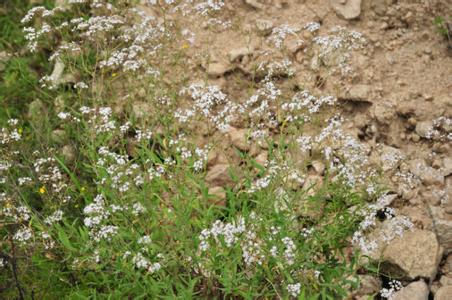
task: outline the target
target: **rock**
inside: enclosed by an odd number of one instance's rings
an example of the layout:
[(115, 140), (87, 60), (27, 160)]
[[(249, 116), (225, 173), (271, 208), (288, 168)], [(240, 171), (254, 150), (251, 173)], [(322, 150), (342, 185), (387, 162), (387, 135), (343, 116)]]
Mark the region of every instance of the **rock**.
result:
[(255, 161), (259, 164), (263, 166), (267, 163), (268, 158), (268, 154), (267, 152), (263, 152), (256, 156)]
[(245, 0), (245, 3), (256, 9), (263, 9), (265, 8), (264, 4), (260, 3), (256, 0)]
[(231, 143), (240, 150), (243, 151), (249, 151), (251, 146), (248, 142), (248, 134), (246, 129), (237, 129), (233, 127), (229, 127), (227, 134), (229, 138)]
[(434, 297), (434, 300), (450, 300), (452, 296), (452, 286), (444, 286), (440, 288), (439, 288)]
[(243, 47), (234, 49), (230, 51), (229, 51), (228, 55), (230, 62), (233, 62), (240, 59), (245, 56), (250, 55), (255, 51), (254, 47), (250, 47)]
[(60, 129), (56, 129), (52, 131), (51, 136), (52, 141), (53, 141), (58, 144), (64, 144), (67, 138), (67, 135), (65, 131)]
[(392, 300), (428, 300), (429, 293), (429, 289), (426, 283), (422, 280), (414, 282), (413, 282), (396, 292), (391, 299)]
[(226, 156), (224, 153), (220, 152), (217, 150), (211, 150), (210, 152), (209, 150), (207, 161), (207, 166), (210, 167), (217, 164), (226, 164), (228, 161)]
[(433, 126), (433, 122), (431, 121), (421, 121), (416, 124), (415, 131), (420, 137), (429, 139), (430, 138), (432, 137), (432, 133), (434, 129)]
[(451, 173), (452, 175), (452, 157), (447, 157), (443, 159), (443, 164), (442, 173), (445, 177), (450, 175)]
[(446, 254), (452, 253), (452, 215), (445, 213), (444, 209), (440, 207), (434, 206), (430, 206), (430, 211), (433, 222), (434, 227), (437, 234), (440, 245), (444, 248)]
[(418, 228), (430, 230), (432, 230), (433, 226), (433, 224), (427, 210), (424, 205), (420, 206), (406, 206), (400, 209), (400, 213), (403, 215), (408, 217), (414, 225)]
[(384, 250), (382, 256), (382, 271), (393, 276), (399, 276), (408, 279), (413, 279), (420, 277), (431, 279), (435, 277), (442, 254), (442, 250), (434, 232), (416, 229), (414, 230), (405, 232), (402, 237), (398, 237), (391, 241)]
[(315, 175), (309, 175), (311, 176), (307, 176), (302, 185), (303, 185), (303, 189), (307, 190), (307, 195), (310, 196), (315, 194), (319, 187), (320, 188), (321, 187), (323, 183), (323, 179), (321, 176)]
[(42, 123), (42, 117), (45, 111), (45, 107), (43, 102), (41, 100), (37, 99), (38, 100), (34, 100), (29, 104), (28, 109), (27, 117), (32, 121), (31, 122), (35, 124), (36, 125), (41, 125)]
[(218, 205), (225, 206), (226, 193), (223, 187), (217, 186), (215, 187), (209, 188), (208, 192), (209, 196), (212, 196), (212, 203)]
[(452, 254), (449, 254), (445, 260), (442, 270), (443, 270), (443, 273), (447, 274), (451, 276), (452, 276)]
[(311, 164), (313, 168), (317, 175), (323, 175), (324, 172), (326, 168), (324, 163), (320, 161), (313, 161)]
[(361, 102), (367, 102), (372, 103), (369, 99), (371, 88), (369, 85), (360, 84), (358, 85), (354, 85), (343, 95), (339, 95), (339, 100), (345, 100)]
[(386, 12), (388, 4), (388, 0), (372, 0), (371, 3), (371, 7), (373, 11), (375, 11), (376, 14), (380, 16), (383, 16)]
[(359, 275), (359, 287), (356, 293), (354, 294), (359, 295), (369, 295), (378, 293), (381, 289), (381, 280), (377, 277), (369, 275)]
[(230, 166), (227, 164), (217, 164), (212, 167), (207, 173), (206, 178), (206, 182), (213, 186), (225, 186), (229, 185), (233, 183), (233, 181), (228, 172)]
[(293, 55), (295, 55), (298, 51), (302, 50), (305, 45), (304, 41), (300, 39), (287, 39), (284, 43), (285, 46), (288, 51)]
[(57, 59), (53, 70), (51, 75), (50, 76), (50, 80), (52, 84), (52, 85), (56, 86), (61, 83), (62, 83), (62, 78), (65, 67), (65, 64), (59, 59)]
[(256, 27), (259, 32), (260, 33), (265, 36), (265, 35), (269, 35), (271, 33), (274, 26), (273, 22), (269, 20), (259, 19), (257, 20), (256, 21)]
[(425, 160), (421, 159), (415, 159), (409, 162), (409, 164), (411, 173), (412, 173), (421, 179), (422, 182), (426, 185), (443, 185), (444, 183), (444, 177), (441, 173), (441, 172), (431, 167), (426, 164)]
[(452, 277), (450, 277), (443, 275), (442, 277), (441, 275), (440, 282), (443, 287), (444, 286), (452, 286)]
[(347, 20), (350, 20), (355, 19), (359, 17), (361, 12), (361, 0), (330, 0), (330, 2), (333, 8), (337, 15)]
[(393, 147), (384, 145), (381, 150), (380, 160), (382, 164), (382, 170), (386, 172), (387, 171), (393, 170), (397, 168), (400, 163), (405, 157), (401, 150), (398, 149)]
[(71, 163), (75, 161), (75, 157), (76, 157), (74, 148), (70, 145), (65, 145), (61, 150), (61, 154), (63, 157), (65, 162), (67, 163)]
[(221, 62), (212, 62), (214, 63), (210, 63), (207, 68), (207, 74), (212, 77), (218, 77), (223, 75), (228, 72), (232, 70), (232, 68), (226, 64)]

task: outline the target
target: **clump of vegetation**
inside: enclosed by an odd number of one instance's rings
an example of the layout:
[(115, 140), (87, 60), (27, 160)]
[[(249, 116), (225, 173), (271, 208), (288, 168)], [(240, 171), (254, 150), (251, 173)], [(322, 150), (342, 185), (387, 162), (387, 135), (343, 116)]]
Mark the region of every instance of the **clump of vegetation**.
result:
[[(451, 23), (441, 16), (437, 16), (434, 20), (434, 23), (440, 35), (444, 37), (448, 42), (448, 48), (451, 52), (452, 50), (452, 36), (451, 38), (452, 32), (452, 27)], [(448, 18), (451, 22), (452, 18)]]
[[(26, 39), (19, 38), (17, 14), (1, 17), (4, 24), (10, 22), (11, 34), (5, 36), (4, 49), (9, 51), (26, 43), (31, 53), (12, 57), (4, 71), (2, 102), (6, 113), (1, 115), (0, 164), (0, 263), (1, 293), (4, 298), (176, 298), (274, 298), (329, 299), (345, 297), (356, 282), (352, 279), (362, 267), (359, 248), (372, 249), (364, 235), (385, 205), (368, 207), (367, 203), (383, 194), (377, 183), (378, 173), (368, 166), (363, 145), (341, 129), (342, 118), (336, 114), (334, 97), (284, 89), (278, 79), (291, 76), (290, 64), (286, 62), (259, 65), (245, 100), (236, 99), (208, 81), (194, 82), (182, 71), (188, 47), (176, 18), (148, 16), (128, 1), (83, 1), (69, 1), (64, 7), (39, 6), (30, 10), (21, 21)], [(151, 0), (149, 6), (158, 10), (163, 16), (193, 14), (212, 21), (215, 26), (229, 26), (218, 13), (225, 4), (221, 1), (188, 1), (159, 3)], [(233, 143), (231, 158), (222, 153), (222, 141), (233, 134), (240, 143)], [(341, 39), (330, 37), (336, 43), (343, 43)], [(330, 39), (322, 39), (325, 48)], [(23, 104), (12, 104), (20, 98)]]

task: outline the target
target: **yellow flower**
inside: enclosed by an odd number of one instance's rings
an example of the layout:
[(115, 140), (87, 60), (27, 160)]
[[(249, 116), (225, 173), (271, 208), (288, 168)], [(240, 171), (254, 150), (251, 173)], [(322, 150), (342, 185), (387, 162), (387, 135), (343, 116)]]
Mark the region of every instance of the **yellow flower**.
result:
[(22, 134), (23, 133), (23, 129), (21, 128), (19, 128), (18, 131), (19, 134)]
[(38, 191), (39, 191), (40, 194), (44, 194), (46, 191), (46, 190), (44, 186), (43, 186), (41, 187), (40, 187)]
[(81, 187), (80, 191), (82, 192), (82, 193), (86, 191), (86, 188), (85, 187)]
[(117, 73), (111, 73), (113, 74), (110, 76), (115, 77), (117, 76)]
[(189, 48), (189, 44), (188, 43), (184, 43), (186, 44), (183, 44), (181, 48), (184, 49), (188, 49)]

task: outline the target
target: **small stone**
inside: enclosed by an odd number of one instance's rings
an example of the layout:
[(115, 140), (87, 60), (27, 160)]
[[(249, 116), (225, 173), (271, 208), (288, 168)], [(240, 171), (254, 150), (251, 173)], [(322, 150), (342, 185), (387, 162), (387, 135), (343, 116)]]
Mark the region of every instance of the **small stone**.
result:
[(441, 275), (440, 282), (443, 287), (444, 286), (452, 286), (452, 277), (450, 277), (443, 275), (442, 277)]
[(218, 77), (223, 75), (228, 72), (232, 70), (232, 68), (224, 63), (218, 62), (213, 62), (215, 63), (210, 63), (207, 68), (207, 74), (212, 77)]
[(45, 108), (44, 104), (41, 100), (37, 99), (38, 100), (34, 100), (29, 104), (28, 109), (28, 118), (30, 118), (33, 122), (37, 121), (36, 122), (40, 121), (45, 110)]
[(417, 121), (414, 117), (410, 117), (407, 121), (409, 125), (415, 127), (417, 125)]
[(443, 164), (442, 173), (444, 177), (448, 176), (452, 174), (452, 157), (447, 157), (443, 159)]
[(230, 51), (229, 52), (228, 54), (230, 62), (233, 62), (240, 59), (245, 56), (250, 55), (254, 52), (254, 48), (252, 47), (240, 47), (242, 48), (237, 48)]
[(381, 280), (378, 278), (374, 276), (368, 275), (360, 275), (359, 278), (359, 288), (357, 292), (356, 291), (356, 295), (365, 295), (374, 294), (378, 293), (381, 289)]
[(371, 88), (369, 85), (360, 84), (358, 85), (354, 85), (343, 95), (339, 95), (339, 100), (347, 100), (361, 102), (371, 102), (369, 99)]
[(211, 196), (213, 204), (219, 205), (221, 206), (225, 206), (226, 194), (226, 193), (223, 187), (217, 186), (215, 187), (209, 188), (208, 192), (209, 196)]
[(411, 140), (414, 142), (419, 142), (420, 140), (420, 136), (416, 134), (412, 134), (411, 136)]
[(256, 21), (256, 27), (259, 32), (263, 35), (267, 35), (271, 33), (274, 26), (272, 21), (269, 20), (259, 19), (257, 20)]
[(67, 137), (67, 135), (65, 131), (60, 129), (54, 129), (51, 134), (51, 138), (54, 142), (58, 144), (62, 144), (66, 141)]
[(424, 97), (425, 101), (429, 101), (429, 102), (434, 100), (434, 97), (431, 95), (428, 94), (424, 95)]
[(451, 300), (452, 290), (452, 286), (444, 286), (440, 288), (439, 288), (434, 297), (434, 300)]
[(398, 167), (398, 166), (403, 158), (404, 160), (405, 156), (400, 149), (399, 151), (399, 149), (389, 146), (384, 145), (381, 151), (380, 160), (382, 164), (382, 170), (385, 172), (392, 170), (393, 170)]
[(267, 152), (263, 152), (259, 154), (255, 159), (255, 161), (259, 164), (263, 166), (265, 165), (268, 159), (268, 154)]
[(315, 175), (309, 175), (305, 180), (303, 184), (303, 189), (307, 190), (308, 191), (307, 194), (309, 196), (314, 195), (318, 189), (319, 188), (321, 187), (323, 183), (323, 179), (321, 176)]
[(230, 127), (227, 133), (232, 144), (240, 150), (243, 151), (249, 151), (250, 149), (250, 145), (248, 142), (247, 130), (245, 129), (237, 129), (233, 127)]
[(50, 79), (51, 83), (55, 86), (61, 83), (62, 83), (62, 78), (65, 67), (65, 64), (59, 59), (57, 59), (53, 70), (51, 76), (50, 74)]
[(422, 182), (426, 185), (443, 185), (444, 183), (444, 177), (441, 173), (441, 172), (431, 167), (426, 164), (425, 160), (421, 159), (415, 159), (409, 162), (409, 164), (411, 173), (412, 173), (421, 179)]
[(420, 281), (413, 282), (408, 285), (395, 293), (391, 298), (393, 300), (428, 300), (429, 290), (429, 289), (427, 285), (424, 281), (420, 280)]
[(302, 50), (305, 45), (304, 41), (299, 39), (287, 39), (284, 43), (287, 50), (293, 55), (295, 55), (298, 51)]
[(408, 279), (414, 279), (418, 277), (422, 277), (432, 279), (435, 277), (442, 254), (442, 250), (434, 233), (430, 231), (416, 229), (404, 232), (403, 237), (398, 237), (391, 241), (384, 250), (382, 256), (382, 267), (383, 271), (390, 275), (399, 276)]
[(75, 152), (74, 148), (70, 145), (66, 145), (61, 149), (61, 153), (66, 163), (71, 163), (75, 161)]
[(346, 1), (342, 0), (330, 0), (330, 2), (333, 8), (337, 15), (347, 20), (350, 20), (355, 19), (359, 17), (361, 13), (361, 0), (350, 0)]
[(431, 135), (433, 131), (433, 122), (431, 121), (421, 121), (423, 122), (419, 122), (416, 124), (415, 131), (420, 137), (425, 138), (431, 138)]
[(387, 7), (388, 6), (386, 2), (388, 2), (385, 0), (375, 0), (371, 1), (371, 7), (375, 12), (377, 15), (382, 16), (386, 13)]
[(228, 164), (217, 164), (212, 167), (207, 173), (206, 178), (206, 182), (214, 186), (226, 186), (232, 184), (233, 182), (232, 178), (230, 176), (228, 171), (230, 167)]
[(311, 164), (317, 175), (323, 175), (326, 168), (324, 163), (320, 161), (313, 161)]
[(256, 0), (245, 0), (245, 3), (256, 9), (263, 9), (265, 8), (264, 4), (260, 3)]

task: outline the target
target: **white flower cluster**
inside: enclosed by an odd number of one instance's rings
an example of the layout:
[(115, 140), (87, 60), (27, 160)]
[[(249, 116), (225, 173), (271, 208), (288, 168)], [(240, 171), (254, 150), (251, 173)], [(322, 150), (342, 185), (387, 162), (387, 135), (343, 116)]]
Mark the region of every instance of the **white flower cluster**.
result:
[(385, 298), (390, 300), (393, 299), (394, 294), (403, 287), (401, 283), (402, 282), (400, 282), (396, 280), (392, 280), (389, 282), (389, 286), (388, 288), (384, 288), (380, 290), (380, 294), (382, 298)]
[(139, 269), (145, 269), (150, 273), (154, 273), (160, 270), (162, 266), (159, 262), (152, 263), (140, 252), (138, 252), (132, 259), (133, 264)]
[(298, 297), (301, 291), (301, 285), (300, 283), (297, 283), (293, 284), (288, 284), (287, 286), (287, 290), (289, 294), (293, 297)]
[(16, 142), (21, 140), (21, 135), (18, 130), (20, 130), (17, 128), (18, 120), (16, 119), (11, 119), (7, 121), (9, 126), (8, 128), (1, 128), (0, 133), (0, 145), (5, 145), (9, 144), (13, 142)]
[(296, 35), (296, 33), (300, 30), (287, 24), (283, 24), (274, 28), (273, 28), (272, 32), (269, 38), (268, 39), (269, 42), (273, 43), (276, 48), (282, 48), (284, 40), (290, 35)]
[(218, 220), (213, 223), (210, 229), (204, 229), (199, 236), (200, 243), (199, 248), (202, 251), (206, 251), (209, 247), (209, 241), (212, 237), (216, 243), (220, 243), (219, 237), (223, 237), (226, 247), (232, 247), (234, 243), (238, 240), (239, 235), (241, 235), (246, 229), (245, 222), (243, 218), (238, 218), (237, 222), (227, 223), (223, 223), (222, 221)]

